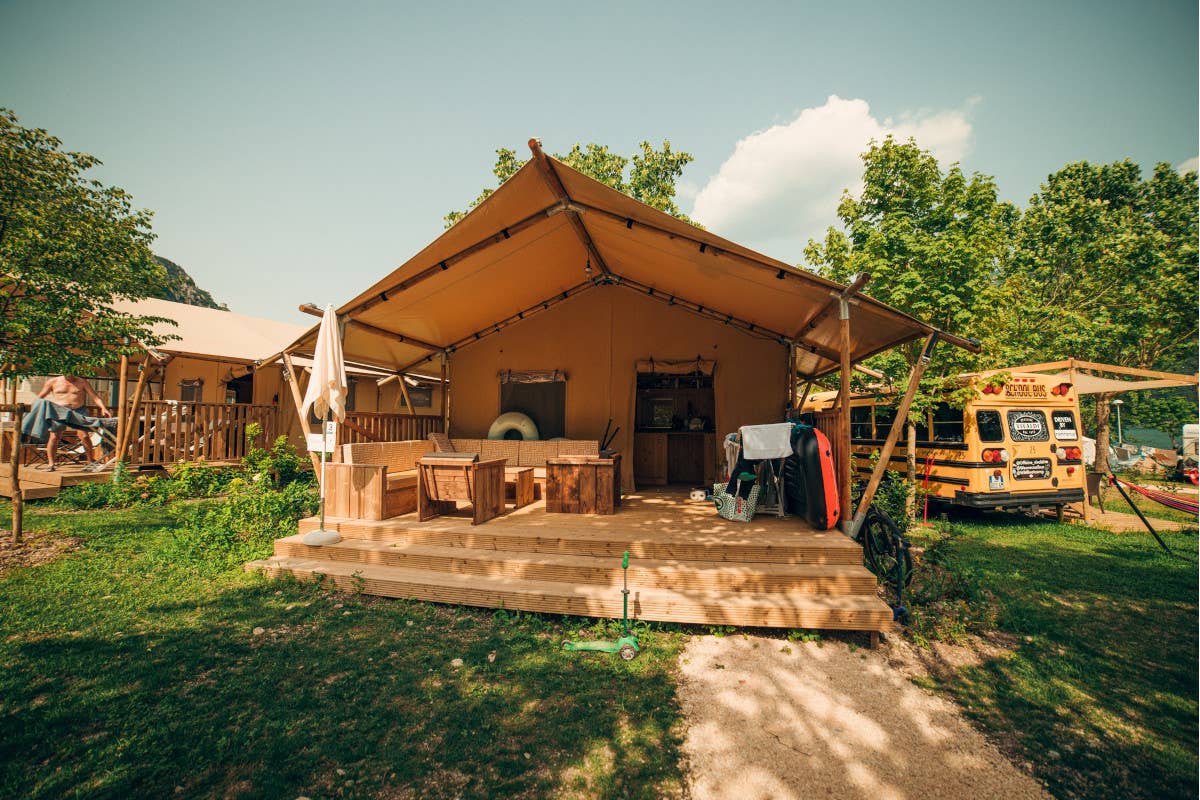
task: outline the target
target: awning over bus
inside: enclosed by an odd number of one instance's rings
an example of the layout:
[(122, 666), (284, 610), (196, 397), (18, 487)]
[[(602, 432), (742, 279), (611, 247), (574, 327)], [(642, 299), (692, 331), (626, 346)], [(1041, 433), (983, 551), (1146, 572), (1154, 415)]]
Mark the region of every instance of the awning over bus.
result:
[[(458, 348), (598, 285), (616, 285), (740, 329), (749, 334), (796, 346), (796, 372), (803, 377), (819, 376), (839, 368), (840, 338), (838, 297), (846, 287), (753, 251), (645, 205), (546, 156), (531, 141), (534, 157), (474, 210), (405, 263), (337, 310), (345, 324), (344, 352), (347, 360), (403, 372)], [(851, 299), (850, 350), (853, 362), (935, 331), (934, 327), (865, 296)], [(286, 349), (308, 354), (316, 338), (316, 326)], [(959, 338), (945, 337), (959, 346), (972, 346)]]

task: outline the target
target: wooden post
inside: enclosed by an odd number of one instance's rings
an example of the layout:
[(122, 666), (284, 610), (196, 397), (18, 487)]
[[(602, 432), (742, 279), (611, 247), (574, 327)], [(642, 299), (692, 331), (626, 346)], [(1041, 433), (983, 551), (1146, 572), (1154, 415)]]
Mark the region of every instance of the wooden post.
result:
[(839, 299), (840, 340), (840, 403), (838, 411), (838, 436), (841, 447), (841, 462), (839, 466), (839, 494), (842, 519), (842, 531), (852, 535), (849, 518), (851, 507), (852, 457), (850, 438), (850, 416), (851, 342), (848, 298)]
[(796, 408), (796, 385), (797, 377), (795, 361), (795, 343), (789, 342), (787, 348), (787, 356), (788, 360), (787, 371), (787, 384), (786, 401), (785, 418), (791, 415), (792, 410)]
[(12, 443), (10, 460), (11, 474), (10, 488), (12, 504), (12, 542), (14, 546), (21, 542), (23, 525), (23, 491), (21, 487), (19, 474), (20, 470), (20, 459), (21, 447), (20, 442), (23, 411), (22, 407), (14, 403), (12, 407), (13, 428), (12, 433)]
[(448, 356), (444, 350), (442, 354), (441, 373), (441, 381), (442, 395), (441, 399), (443, 426), (443, 433), (449, 436), (449, 409)]
[(133, 400), (127, 416), (123, 439), (119, 438), (117, 452), (119, 460), (124, 461), (126, 457), (132, 438), (132, 431), (149, 374), (146, 360), (139, 365), (139, 375), (134, 394)]
[(409, 416), (416, 416), (416, 412), (411, 399), (405, 380), (405, 376), (401, 375), (398, 379), (398, 383), (400, 394), (407, 405)]
[[(123, 353), (120, 358), (120, 369), (118, 399), (118, 423), (117, 438), (118, 448), (123, 440), (127, 424), (126, 416), (127, 396), (127, 378), (128, 356)], [(118, 449), (117, 454), (118, 461), (123, 461), (123, 452)]]
[[(296, 411), (301, 427), (302, 433), (308, 433), (310, 429), (307, 421), (304, 417), (302, 409), (303, 399), (299, 389), (297, 375), (290, 354), (284, 352), (282, 356), (287, 372), (288, 380)], [(319, 474), (320, 468), (320, 461), (317, 455), (309, 451), (310, 459), (315, 472)]]
[(917, 363), (911, 371), (907, 390), (898, 408), (890, 430), (881, 452), (847, 532), (852, 537), (856, 536), (890, 461), (901, 432), (907, 425), (907, 416), (924, 371), (930, 362), (933, 350), (938, 340), (938, 333), (932, 333), (926, 339), (925, 344)]

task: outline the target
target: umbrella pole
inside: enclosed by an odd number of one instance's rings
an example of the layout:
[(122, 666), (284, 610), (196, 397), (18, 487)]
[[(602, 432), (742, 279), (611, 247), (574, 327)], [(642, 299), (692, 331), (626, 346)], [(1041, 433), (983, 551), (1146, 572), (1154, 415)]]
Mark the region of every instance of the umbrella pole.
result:
[(322, 439), (321, 458), (320, 497), (319, 528), (305, 534), (302, 540), (305, 545), (320, 545), (333, 544), (341, 541), (342, 536), (336, 531), (329, 531), (325, 529), (326, 484), (326, 470), (325, 466), (327, 458), (326, 445), (328, 422), (328, 409), (325, 410), (321, 434)]
[(322, 431), (321, 472), (320, 485), (320, 521), (319, 530), (325, 531), (326, 487), (326, 462), (327, 458), (326, 447), (327, 430), (328, 426), (328, 408), (323, 418)]

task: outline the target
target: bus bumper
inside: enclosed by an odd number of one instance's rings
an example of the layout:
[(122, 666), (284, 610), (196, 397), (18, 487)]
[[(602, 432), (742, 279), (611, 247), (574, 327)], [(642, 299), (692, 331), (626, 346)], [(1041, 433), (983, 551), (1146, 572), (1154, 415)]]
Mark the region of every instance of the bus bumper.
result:
[(1071, 503), (1082, 503), (1085, 498), (1083, 489), (1076, 488), (1052, 491), (1014, 494), (1009, 492), (974, 493), (959, 491), (955, 493), (954, 504), (970, 508), (981, 509), (1010, 508), (1037, 506), (1056, 506)]

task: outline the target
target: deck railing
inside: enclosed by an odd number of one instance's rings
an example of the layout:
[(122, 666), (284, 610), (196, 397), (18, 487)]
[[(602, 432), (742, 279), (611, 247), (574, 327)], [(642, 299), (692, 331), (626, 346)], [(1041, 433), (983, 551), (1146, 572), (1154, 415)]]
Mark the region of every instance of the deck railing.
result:
[(400, 441), (424, 439), (431, 433), (443, 431), (443, 421), (441, 415), (416, 415), (381, 412), (368, 412), (353, 411), (347, 412), (344, 422), (338, 426), (338, 445), (379, 441)]
[(247, 450), (246, 429), (252, 422), (262, 426), (263, 436), (258, 439), (258, 446), (269, 447), (273, 440), (277, 409), (271, 405), (184, 402), (168, 401), (143, 401), (139, 406), (130, 437), (129, 463), (137, 465), (161, 465), (187, 461), (236, 462), (244, 456)]

